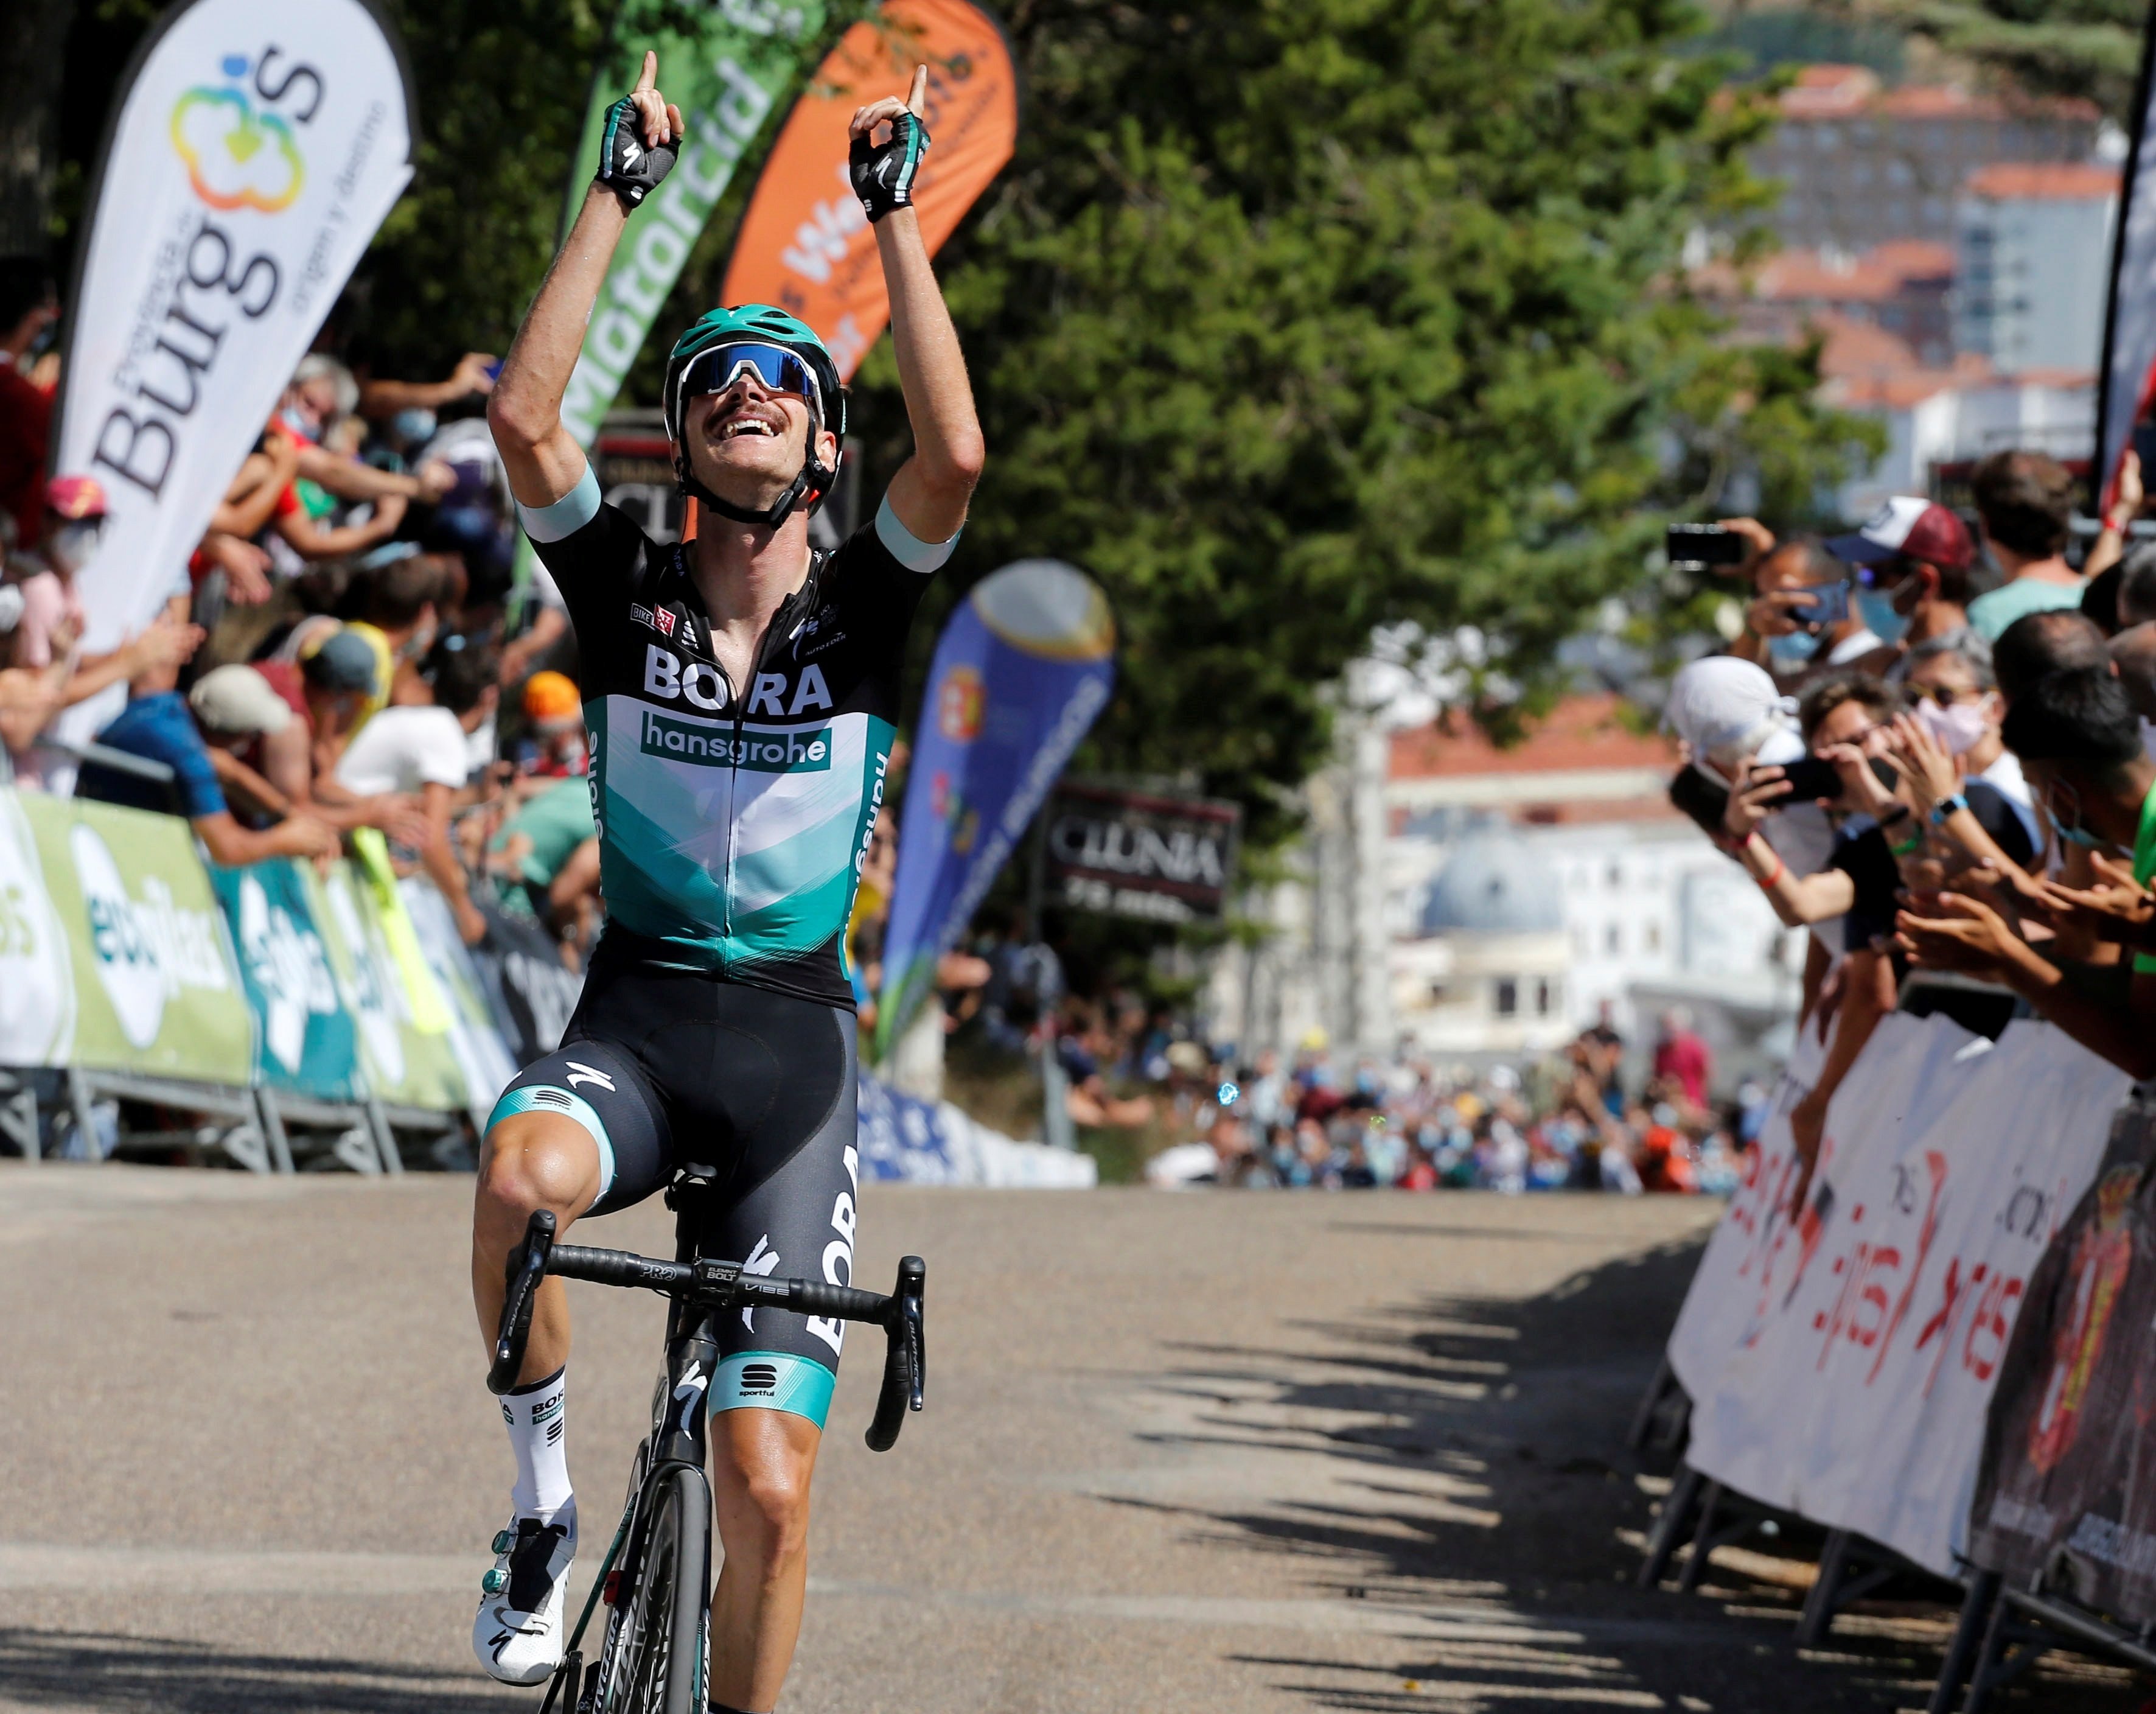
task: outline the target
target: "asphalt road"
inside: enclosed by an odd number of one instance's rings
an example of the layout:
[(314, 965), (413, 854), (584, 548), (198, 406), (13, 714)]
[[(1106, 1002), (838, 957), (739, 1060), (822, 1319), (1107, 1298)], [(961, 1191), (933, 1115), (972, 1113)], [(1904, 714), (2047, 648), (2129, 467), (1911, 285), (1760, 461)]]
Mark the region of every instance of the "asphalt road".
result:
[[(930, 1407), (887, 1456), (860, 1444), (877, 1367), (858, 1349), (842, 1380), (816, 1495), (811, 1612), (783, 1708), (824, 1714), (1012, 1714), (1012, 1711), (1493, 1711), (1629, 1708), (1803, 1714), (1922, 1707), (1948, 1615), (1923, 1599), (1874, 1603), (1814, 1655), (1792, 1645), (1804, 1550), (1718, 1559), (1699, 1596), (1630, 1587), (1664, 1464), (1628, 1455), (1622, 1438), (1716, 1207), (1674, 1199), (959, 1192), (875, 1187), (865, 1204), (862, 1283), (886, 1279), (903, 1249), (929, 1258)], [(9, 1166), (0, 1188), (0, 1710), (471, 1714), (537, 1702), (488, 1685), (468, 1658), (468, 1624), (510, 1473), (465, 1287), (467, 1181), (259, 1181), (200, 1171)], [(647, 1411), (662, 1315), (657, 1299), (578, 1285), (569, 1418), (572, 1466), (590, 1514), (609, 1517)], [(2124, 1714), (2148, 1694), (2108, 1670), (2070, 1662), (1999, 1706)], [(604, 1242), (664, 1250), (665, 1216), (648, 1208), (605, 1222)]]

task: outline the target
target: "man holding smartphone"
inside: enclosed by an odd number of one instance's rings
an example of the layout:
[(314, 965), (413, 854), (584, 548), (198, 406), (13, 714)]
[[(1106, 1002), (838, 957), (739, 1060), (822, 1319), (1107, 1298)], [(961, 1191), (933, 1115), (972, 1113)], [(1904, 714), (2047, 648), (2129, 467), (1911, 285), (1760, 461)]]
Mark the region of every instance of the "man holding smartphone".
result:
[(1763, 667), (1786, 687), (1821, 669), (1849, 666), (1882, 647), (1884, 641), (1866, 625), (1853, 600), (1851, 582), (1840, 565), (1816, 543), (1800, 538), (1781, 543), (1754, 519), (1733, 519), (1723, 528), (1745, 538), (1753, 549), (1738, 571), (1750, 580), (1754, 596), (1746, 609), (1743, 627), (1727, 652)]

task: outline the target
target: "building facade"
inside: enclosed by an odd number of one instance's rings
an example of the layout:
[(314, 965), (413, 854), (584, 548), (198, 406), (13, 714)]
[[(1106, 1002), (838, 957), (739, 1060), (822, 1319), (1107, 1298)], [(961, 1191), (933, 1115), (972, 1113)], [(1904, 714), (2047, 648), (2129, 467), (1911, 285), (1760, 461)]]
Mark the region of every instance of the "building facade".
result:
[(1999, 164), (1972, 173), (1958, 201), (1953, 334), (1958, 351), (1982, 358), (2003, 375), (2037, 371), (2094, 373), (2100, 361), (2105, 311), (2105, 283), (2121, 174), (2104, 165)]
[(1310, 784), (1311, 831), (1294, 859), (1295, 876), (1245, 902), (1264, 938), (1229, 949), (1217, 965), (1209, 999), (1214, 1033), (1246, 1048), (1291, 1048), (1319, 1030), (1337, 1047), (1383, 1054), (1400, 1047), (1455, 1060), (1516, 1060), (1553, 1049), (1605, 1017), (1630, 1037), (1642, 1037), (1663, 1006), (1685, 1002), (1724, 1062), (1741, 1066), (1794, 1016), (1804, 937), (1785, 933), (1758, 891), (1666, 799), (1679, 757), (1666, 737), (1633, 729), (1613, 696), (1569, 697), (1521, 744), (1502, 749), (1462, 718), (1389, 732), (1369, 715), (1350, 720), (1339, 759)]
[(2080, 100), (2009, 100), (1946, 85), (1883, 86), (1876, 74), (1856, 65), (1806, 66), (1779, 98), (1781, 121), (1749, 157), (1753, 172), (1784, 187), (1770, 222), (1786, 248), (1856, 253), (1901, 239), (1953, 243), (1960, 188), (1973, 171), (1994, 162), (2076, 163), (2089, 161), (2097, 147), (2100, 114), (2093, 103)]

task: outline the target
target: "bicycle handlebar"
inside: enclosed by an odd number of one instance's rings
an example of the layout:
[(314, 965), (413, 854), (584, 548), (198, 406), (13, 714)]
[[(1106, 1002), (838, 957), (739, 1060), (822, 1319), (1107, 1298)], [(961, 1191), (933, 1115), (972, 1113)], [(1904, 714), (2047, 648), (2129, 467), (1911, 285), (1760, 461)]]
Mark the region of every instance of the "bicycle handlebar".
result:
[(489, 1387), (499, 1396), (514, 1388), (523, 1360), (538, 1281), (547, 1274), (614, 1286), (649, 1289), (690, 1300), (715, 1310), (766, 1307), (881, 1325), (888, 1338), (885, 1371), (866, 1443), (879, 1452), (894, 1444), (906, 1413), (923, 1408), (925, 1384), (924, 1297), (925, 1262), (915, 1255), (901, 1258), (896, 1288), (891, 1295), (819, 1281), (744, 1274), (737, 1263), (665, 1261), (616, 1249), (555, 1244), (556, 1217), (543, 1209), (531, 1215), (525, 1237), (506, 1258), (505, 1303), (488, 1377)]

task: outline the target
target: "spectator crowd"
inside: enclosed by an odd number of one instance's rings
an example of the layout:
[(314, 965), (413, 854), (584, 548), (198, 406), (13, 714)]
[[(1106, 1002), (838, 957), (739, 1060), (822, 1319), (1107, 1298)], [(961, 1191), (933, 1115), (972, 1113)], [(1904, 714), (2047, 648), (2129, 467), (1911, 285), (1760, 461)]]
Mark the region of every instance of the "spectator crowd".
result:
[(47, 348), (59, 309), (49, 271), (24, 259), (0, 259), (0, 736), (12, 784), (184, 815), (212, 860), (229, 866), (280, 856), (325, 857), (346, 849), (432, 878), (472, 945), (511, 923), (547, 935), (574, 967), (599, 926), (598, 864), (572, 642), (558, 594), (542, 568), (516, 588), (515, 512), (483, 412), (497, 365), (484, 353), (465, 355), (440, 382), (411, 383), (362, 375), (323, 352), (304, 359), (150, 623), (113, 648), (89, 651), (77, 577), (98, 552), (108, 499), (95, 476), (46, 475), (59, 358)]
[[(100, 544), (107, 499), (94, 477), (47, 477), (57, 299), (41, 265), (0, 259), (0, 744), (14, 784), (184, 815), (216, 862), (354, 852), (433, 879), (466, 939), (539, 934), (575, 969), (600, 928), (603, 905), (573, 640), (543, 568), (517, 584), (514, 511), (483, 413), (497, 364), (475, 353), (437, 383), (382, 379), (319, 352), (302, 362), (151, 622), (110, 648), (89, 651), (78, 578)], [(1991, 1034), (2015, 1016), (2041, 1016), (2139, 1078), (2156, 1072), (2156, 541), (2135, 542), (2145, 493), (2129, 453), (2100, 533), (2073, 563), (2073, 477), (2042, 454), (2000, 452), (1973, 474), (1974, 525), (1935, 500), (1900, 497), (1849, 536), (1785, 540), (1739, 518), (1743, 620), (1729, 647), (1678, 674), (1665, 713), (1687, 754), (1671, 796), (1810, 940), (1801, 1011), (1825, 1063), (1790, 1120), (1807, 1158), (1819, 1149), (1828, 1100), (1887, 1011), (1943, 1011)], [(1606, 1022), (1544, 1062), (1442, 1068), (1412, 1056), (1342, 1063), (1313, 1036), (1286, 1062), (1210, 1047), (1132, 997), (1066, 992), (1060, 964), (1022, 915), (941, 962), (937, 1026), (1009, 1058), (1050, 1058), (1071, 1124), (1146, 1131), (1159, 1180), (1271, 1186), (1713, 1190), (1732, 1182), (1765, 1108), (1753, 1083), (1717, 1106), (1704, 1044), (1674, 1016), (1627, 1090), (1622, 1045)], [(874, 831), (849, 937), (865, 1028), (870, 1027), (896, 860), (893, 816)]]
[(1308, 1034), (1289, 1064), (1269, 1052), (1238, 1068), (1185, 1042), (1167, 1047), (1163, 1100), (1194, 1140), (1163, 1150), (1147, 1169), (1156, 1184), (1213, 1183), (1250, 1187), (1427, 1190), (1478, 1187), (1507, 1192), (1563, 1189), (1622, 1192), (1727, 1192), (1738, 1181), (1742, 1157), (1766, 1117), (1768, 1090), (1748, 1078), (1722, 1104), (1710, 1099), (1711, 1056), (1681, 1009), (1666, 1014), (1638, 1089), (1626, 1091), (1624, 1040), (1605, 1019), (1564, 1048), (1525, 1066), (1440, 1067), (1404, 1049), (1389, 1062), (1362, 1057), (1350, 1068), (1336, 1067), (1322, 1032)]
[(1778, 540), (1749, 519), (1728, 525), (1748, 545), (1736, 574), (1748, 584), (1743, 621), (1727, 654), (1693, 662), (1674, 682), (1666, 713), (1689, 757), (1671, 795), (1760, 888), (1784, 924), (1810, 932), (1801, 1019), (1823, 1057), (1818, 1077), (1789, 1115), (1799, 1154), (1815, 1166), (1830, 1100), (1887, 1012), (1941, 1013), (1994, 1037), (2013, 1017), (2038, 1017), (2139, 1078), (2156, 1072), (2156, 543), (2134, 537), (2146, 507), (2138, 459), (2127, 454), (2100, 531), (2073, 564), (2075, 476), (2048, 456), (2011, 450), (1986, 456), (1971, 472), (1974, 532), (1955, 510), (1920, 497), (1895, 497), (1858, 532), (1825, 540)]

